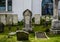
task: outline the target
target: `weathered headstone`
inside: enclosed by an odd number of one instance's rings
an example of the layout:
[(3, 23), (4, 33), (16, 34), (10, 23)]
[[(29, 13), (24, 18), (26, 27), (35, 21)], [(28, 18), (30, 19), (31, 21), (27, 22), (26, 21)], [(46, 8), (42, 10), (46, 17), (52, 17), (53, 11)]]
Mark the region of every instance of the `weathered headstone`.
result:
[(35, 14), (34, 18), (35, 16), (35, 24), (40, 24), (40, 14)]
[(13, 16), (9, 14), (7, 16), (7, 24), (12, 24), (12, 23), (13, 19), (12, 21), (13, 17)]
[(45, 32), (36, 32), (35, 35), (36, 38), (47, 38), (47, 36)]
[(6, 24), (5, 14), (0, 14), (1, 21), (5, 26)]
[(24, 20), (24, 26), (23, 30), (28, 31), (32, 31), (32, 27), (31, 23), (32, 19), (32, 12), (28, 9), (23, 12)]
[(29, 40), (29, 33), (25, 31), (17, 31), (16, 36), (17, 34), (17, 39), (18, 41)]
[(4, 32), (4, 24), (0, 22), (0, 32)]
[(18, 15), (16, 14), (0, 14), (0, 22), (1, 22), (5, 25), (11, 24), (16, 25), (17, 25), (18, 21)]
[(60, 21), (57, 20), (55, 21), (56, 20), (52, 21), (52, 24), (51, 29), (50, 29), (53, 34), (60, 34)]

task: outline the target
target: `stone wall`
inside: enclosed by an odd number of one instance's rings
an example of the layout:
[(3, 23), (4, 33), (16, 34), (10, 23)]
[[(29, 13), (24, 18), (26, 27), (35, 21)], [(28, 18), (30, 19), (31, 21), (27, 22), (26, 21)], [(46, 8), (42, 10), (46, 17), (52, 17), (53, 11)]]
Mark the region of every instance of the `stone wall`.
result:
[(13, 15), (11, 14), (0, 14), (0, 22), (1, 22), (5, 25), (10, 24), (17, 25), (18, 21), (18, 15), (14, 14)]

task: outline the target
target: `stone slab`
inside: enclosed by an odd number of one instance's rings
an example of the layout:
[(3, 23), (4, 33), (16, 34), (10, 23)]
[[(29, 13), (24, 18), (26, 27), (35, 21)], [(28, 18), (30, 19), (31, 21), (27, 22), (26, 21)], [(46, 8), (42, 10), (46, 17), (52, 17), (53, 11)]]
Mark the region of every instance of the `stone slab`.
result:
[(35, 37), (38, 38), (47, 38), (47, 36), (45, 32), (35, 32)]
[(40, 14), (36, 14), (34, 15), (35, 19), (35, 24), (40, 24)]

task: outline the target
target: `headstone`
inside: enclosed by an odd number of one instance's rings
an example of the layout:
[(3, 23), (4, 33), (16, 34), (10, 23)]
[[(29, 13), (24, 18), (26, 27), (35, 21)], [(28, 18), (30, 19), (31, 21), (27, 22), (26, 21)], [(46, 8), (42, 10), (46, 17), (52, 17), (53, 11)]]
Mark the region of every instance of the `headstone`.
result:
[(40, 14), (35, 14), (34, 18), (35, 16), (35, 24), (40, 24)]
[(4, 24), (0, 22), (0, 32), (4, 32)]
[(45, 32), (36, 32), (35, 35), (36, 38), (47, 38), (47, 36)]
[(5, 25), (11, 24), (16, 25), (17, 25), (18, 21), (18, 15), (16, 14), (0, 14), (0, 22), (1, 22)]
[(18, 41), (29, 40), (29, 33), (25, 31), (17, 31), (16, 36), (17, 34), (17, 39)]
[(1, 22), (5, 25), (6, 25), (6, 19), (4, 14), (0, 14), (1, 18)]
[(18, 21), (18, 15), (14, 14), (13, 17), (13, 25), (17, 25)]
[(13, 16), (10, 14), (8, 14), (7, 17), (7, 24), (12, 24), (13, 20)]
[(28, 9), (23, 12), (24, 20), (24, 26), (23, 30), (28, 31), (32, 31), (32, 27), (31, 23), (32, 19), (32, 12)]
[(52, 21), (52, 24), (51, 29), (50, 29), (53, 34), (60, 34), (60, 21), (58, 20), (54, 21), (56, 20)]

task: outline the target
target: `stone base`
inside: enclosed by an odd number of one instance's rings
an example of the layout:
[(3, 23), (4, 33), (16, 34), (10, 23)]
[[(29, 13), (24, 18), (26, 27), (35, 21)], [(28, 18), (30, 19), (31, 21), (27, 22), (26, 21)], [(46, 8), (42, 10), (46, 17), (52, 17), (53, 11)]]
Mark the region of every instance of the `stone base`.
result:
[(60, 30), (51, 30), (49, 31), (53, 34), (60, 34)]
[(33, 32), (32, 28), (23, 28), (23, 31), (28, 31), (26, 32), (32, 33)]
[(52, 25), (50, 30), (52, 34), (60, 34), (60, 20), (56, 19), (52, 20)]
[(35, 32), (35, 37), (38, 38), (48, 38), (48, 37), (45, 32)]

